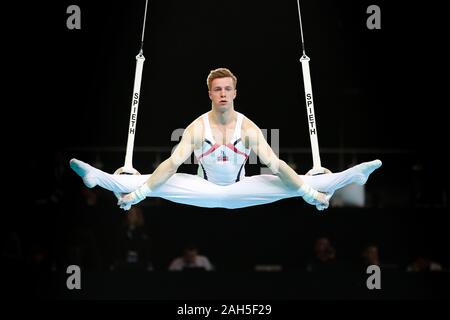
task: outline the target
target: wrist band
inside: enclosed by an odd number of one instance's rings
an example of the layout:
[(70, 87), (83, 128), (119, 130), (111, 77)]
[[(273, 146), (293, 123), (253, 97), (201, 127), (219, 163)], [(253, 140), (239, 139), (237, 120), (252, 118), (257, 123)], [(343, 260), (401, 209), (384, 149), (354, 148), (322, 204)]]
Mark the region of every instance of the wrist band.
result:
[(151, 190), (148, 186), (147, 183), (144, 183), (143, 185), (136, 190), (135, 191), (136, 196), (139, 201), (141, 201), (147, 197), (151, 192)]
[(318, 194), (318, 191), (315, 190), (305, 183), (303, 183), (301, 187), (298, 190), (299, 194), (307, 201), (310, 201), (315, 200)]

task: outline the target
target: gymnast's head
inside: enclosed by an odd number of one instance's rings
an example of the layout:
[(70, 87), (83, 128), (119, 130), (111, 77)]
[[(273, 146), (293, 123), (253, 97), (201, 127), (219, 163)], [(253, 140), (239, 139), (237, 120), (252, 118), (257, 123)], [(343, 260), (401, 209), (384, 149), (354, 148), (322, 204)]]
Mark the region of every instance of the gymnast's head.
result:
[(237, 93), (236, 89), (237, 79), (235, 75), (227, 68), (218, 68), (210, 72), (207, 78), (208, 93), (211, 100), (213, 109), (218, 110), (216, 111), (224, 112), (234, 108), (233, 102), (235, 98)]

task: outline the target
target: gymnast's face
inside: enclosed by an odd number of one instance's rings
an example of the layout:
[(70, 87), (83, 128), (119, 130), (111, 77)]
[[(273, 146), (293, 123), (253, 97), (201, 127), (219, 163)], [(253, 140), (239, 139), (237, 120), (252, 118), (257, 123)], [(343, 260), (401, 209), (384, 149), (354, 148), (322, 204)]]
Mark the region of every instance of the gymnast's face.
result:
[(227, 111), (233, 107), (233, 102), (236, 96), (236, 90), (234, 86), (233, 79), (230, 77), (226, 77), (222, 78), (218, 78), (214, 79), (211, 83), (211, 88), (209, 92), (209, 96), (212, 102), (213, 109), (223, 112)]

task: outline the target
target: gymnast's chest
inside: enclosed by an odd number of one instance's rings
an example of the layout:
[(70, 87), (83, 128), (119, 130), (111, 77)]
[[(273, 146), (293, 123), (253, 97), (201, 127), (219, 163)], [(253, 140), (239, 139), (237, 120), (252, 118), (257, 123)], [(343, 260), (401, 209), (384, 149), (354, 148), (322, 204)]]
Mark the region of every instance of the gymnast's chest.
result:
[(211, 126), (211, 132), (212, 138), (216, 143), (221, 145), (225, 145), (229, 143), (233, 143), (235, 141), (230, 141), (234, 138), (235, 132), (235, 124), (227, 126)]

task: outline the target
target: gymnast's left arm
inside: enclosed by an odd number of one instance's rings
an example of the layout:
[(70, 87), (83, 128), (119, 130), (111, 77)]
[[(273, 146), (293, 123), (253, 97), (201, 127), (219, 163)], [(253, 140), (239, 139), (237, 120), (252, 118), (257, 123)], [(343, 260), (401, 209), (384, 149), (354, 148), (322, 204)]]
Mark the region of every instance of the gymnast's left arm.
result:
[(299, 195), (303, 197), (305, 201), (312, 205), (316, 205), (317, 208), (321, 210), (328, 207), (328, 200), (325, 194), (313, 189), (303, 181), (295, 171), (283, 160), (279, 159), (265, 139), (261, 131), (254, 123), (250, 122), (248, 126), (245, 129), (245, 136), (250, 147), (257, 155), (262, 163), (264, 164), (290, 188), (298, 191)]

